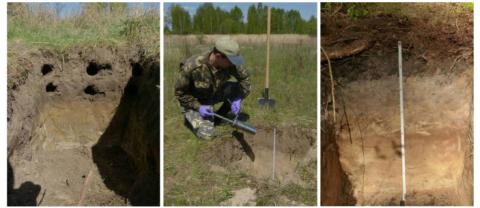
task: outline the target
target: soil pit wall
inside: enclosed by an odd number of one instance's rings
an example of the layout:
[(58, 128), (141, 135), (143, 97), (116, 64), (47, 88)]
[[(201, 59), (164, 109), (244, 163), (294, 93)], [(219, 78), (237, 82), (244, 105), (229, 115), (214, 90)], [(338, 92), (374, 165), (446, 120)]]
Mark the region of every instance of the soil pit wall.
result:
[[(367, 17), (354, 20), (341, 15), (335, 16), (322, 12), (322, 47), (325, 51), (322, 55), (322, 130), (321, 135), (322, 157), (322, 205), (399, 205), (402, 194), (402, 180), (400, 144), (400, 121), (397, 42), (401, 40), (403, 48), (403, 68), (406, 174), (406, 205), (473, 205), (473, 142), (472, 135), (473, 96), (472, 25), (473, 17), (467, 12), (456, 15), (454, 25), (447, 16), (437, 15), (436, 22), (428, 18), (421, 17), (431, 15), (420, 7), (411, 6), (411, 11), (404, 14), (385, 14), (380, 11)], [(329, 67), (325, 54), (329, 55), (335, 86), (336, 122), (333, 121), (333, 103)], [(446, 11), (456, 5), (450, 4), (428, 4), (437, 9), (432, 11)]]
[[(9, 170), (8, 205), (125, 205), (158, 204), (159, 187), (158, 183), (159, 163), (159, 136), (158, 132), (159, 118), (155, 112), (159, 112), (159, 92), (158, 85), (159, 66), (157, 62), (142, 56), (142, 54), (131, 50), (104, 48), (91, 49), (79, 48), (60, 54), (46, 50), (28, 50), (18, 45), (10, 48), (13, 52), (8, 65), (8, 142)], [(140, 188), (147, 183), (151, 185)]]
[[(469, 82), (472, 76), (449, 77), (445, 75), (438, 75), (426, 77), (411, 77), (406, 79), (404, 84), (405, 142), (407, 204), (414, 205), (467, 205), (471, 199), (462, 185), (471, 186), (471, 181), (463, 184), (464, 174), (472, 171), (467, 152), (473, 147), (470, 138), (471, 89)], [(339, 110), (346, 115), (343, 119), (348, 119), (348, 125), (342, 126), (337, 139), (339, 150), (339, 159), (343, 169), (349, 176), (353, 189), (353, 193), (359, 204), (383, 205), (393, 205), (400, 204), (402, 189), (400, 138), (400, 114), (398, 104), (398, 78), (393, 76), (379, 80), (357, 81), (351, 83), (342, 91), (345, 104)]]
[(275, 174), (275, 181), (283, 185), (291, 183), (305, 185), (300, 174), (301, 168), (316, 160), (316, 132), (310, 129), (294, 127), (276, 129), (275, 154), (275, 173), (273, 173), (273, 139), (274, 133), (272, 128), (259, 128), (256, 135), (245, 134), (238, 132), (233, 132), (234, 138), (223, 138), (208, 151), (203, 154), (203, 158), (215, 169), (222, 168), (230, 168), (243, 171), (257, 180), (271, 180)]

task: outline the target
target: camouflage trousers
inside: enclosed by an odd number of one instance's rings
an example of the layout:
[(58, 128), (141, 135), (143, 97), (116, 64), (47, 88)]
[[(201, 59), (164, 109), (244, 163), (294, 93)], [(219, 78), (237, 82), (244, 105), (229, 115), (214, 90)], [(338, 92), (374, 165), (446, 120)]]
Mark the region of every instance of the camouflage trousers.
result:
[(191, 126), (192, 130), (198, 138), (209, 140), (213, 138), (215, 133), (214, 121), (210, 118), (203, 118), (200, 114), (199, 112), (192, 110), (187, 110), (184, 115), (185, 115), (185, 118), (187, 121)]
[[(184, 115), (187, 122), (189, 123), (192, 130), (196, 136), (202, 139), (211, 139), (215, 137), (215, 133), (214, 118), (212, 117), (208, 118), (204, 118), (200, 116), (199, 112), (191, 109), (186, 109)], [(208, 101), (200, 100), (203, 105), (214, 105), (223, 102), (223, 104), (220, 108), (216, 113), (223, 115), (230, 111), (230, 102), (234, 99), (239, 97), (240, 93), (240, 85), (235, 82), (226, 82), (220, 91), (216, 93), (214, 97)]]

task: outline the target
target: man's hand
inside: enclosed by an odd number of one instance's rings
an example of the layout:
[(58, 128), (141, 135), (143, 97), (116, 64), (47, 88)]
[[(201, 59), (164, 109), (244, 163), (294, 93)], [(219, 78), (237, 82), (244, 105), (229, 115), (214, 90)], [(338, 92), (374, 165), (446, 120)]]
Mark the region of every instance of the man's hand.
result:
[(240, 111), (241, 105), (241, 101), (242, 101), (241, 99), (238, 99), (234, 100), (231, 104), (231, 110), (233, 114), (238, 115)]
[(208, 105), (201, 105), (198, 110), (198, 111), (203, 118), (210, 117), (208, 116), (213, 116), (214, 114), (212, 106)]

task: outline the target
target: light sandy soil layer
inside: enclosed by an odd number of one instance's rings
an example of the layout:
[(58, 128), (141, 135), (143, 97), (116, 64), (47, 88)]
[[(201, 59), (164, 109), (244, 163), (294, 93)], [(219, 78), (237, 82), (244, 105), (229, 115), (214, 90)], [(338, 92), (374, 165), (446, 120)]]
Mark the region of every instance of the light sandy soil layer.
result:
[[(468, 141), (470, 132), (471, 92), (469, 81), (472, 77), (465, 75), (453, 78), (442, 75), (424, 77), (413, 77), (405, 80), (405, 135), (407, 204), (441, 205), (465, 205), (469, 203), (462, 190), (464, 171), (468, 171), (466, 167), (465, 153), (470, 147)], [(392, 77), (380, 80), (358, 81), (350, 83), (343, 91), (345, 103), (356, 103), (345, 107), (339, 111), (345, 111), (349, 121), (349, 126), (344, 126), (337, 140), (341, 157), (340, 161), (345, 172), (350, 175), (349, 179), (352, 183), (358, 204), (399, 204), (402, 192), (402, 185), (400, 143), (400, 114), (398, 104), (398, 77)]]

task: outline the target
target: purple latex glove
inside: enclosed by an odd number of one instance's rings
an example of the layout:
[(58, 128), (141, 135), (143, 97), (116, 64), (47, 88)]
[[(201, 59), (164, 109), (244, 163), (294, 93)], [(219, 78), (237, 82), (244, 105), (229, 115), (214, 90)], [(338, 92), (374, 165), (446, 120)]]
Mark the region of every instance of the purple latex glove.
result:
[(208, 116), (212, 116), (214, 115), (212, 106), (208, 105), (201, 105), (198, 110), (198, 111), (203, 118), (210, 117)]
[(238, 115), (240, 111), (241, 105), (241, 101), (243, 100), (239, 99), (234, 100), (231, 104), (231, 111), (233, 114)]

